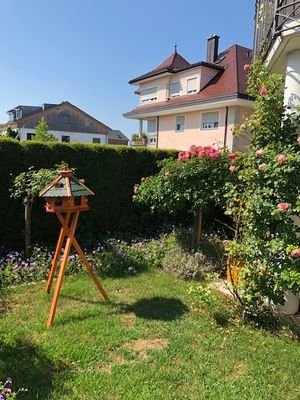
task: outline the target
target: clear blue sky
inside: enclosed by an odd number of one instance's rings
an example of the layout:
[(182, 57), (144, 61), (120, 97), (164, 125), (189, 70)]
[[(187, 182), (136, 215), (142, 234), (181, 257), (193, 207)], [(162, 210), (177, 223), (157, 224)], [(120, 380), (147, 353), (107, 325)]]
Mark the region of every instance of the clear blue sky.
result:
[(129, 80), (149, 71), (159, 64), (173, 52), (175, 41), (178, 46), (178, 52), (190, 62), (204, 61), (206, 56), (206, 38), (214, 32), (220, 36), (220, 51), (235, 43), (252, 48), (254, 11), (255, 0), (154, 0), (150, 1), (138, 0), (0, 0), (1, 29), (0, 96), (0, 124), (7, 121), (6, 111), (18, 105), (39, 105), (43, 103), (58, 103), (67, 100), (112, 128), (121, 130), (129, 137), (138, 130), (138, 123), (124, 118), (122, 114), (134, 108), (139, 101), (134, 93), (135, 87), (128, 84)]

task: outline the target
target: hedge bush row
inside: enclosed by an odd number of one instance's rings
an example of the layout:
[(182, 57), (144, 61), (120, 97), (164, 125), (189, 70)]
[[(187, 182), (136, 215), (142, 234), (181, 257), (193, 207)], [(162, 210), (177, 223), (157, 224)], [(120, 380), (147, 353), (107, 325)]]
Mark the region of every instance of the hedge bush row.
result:
[[(142, 177), (154, 174), (157, 170), (157, 161), (169, 157), (176, 157), (178, 152), (171, 150), (151, 150), (144, 148), (133, 148), (121, 146), (87, 145), (76, 143), (70, 144), (54, 143), (20, 142), (9, 139), (0, 139), (0, 240), (2, 244), (16, 247), (22, 243), (23, 237), (24, 222), (23, 218), (24, 208), (21, 201), (10, 199), (9, 190), (14, 177), (31, 166), (38, 168), (50, 168), (64, 161), (71, 167), (76, 168), (76, 176), (85, 179), (86, 185), (95, 192), (95, 196), (90, 198), (90, 211), (81, 215), (78, 229), (80, 233), (94, 236), (100, 233), (111, 232), (118, 230), (125, 231), (138, 231), (161, 222), (151, 216), (147, 210), (140, 208), (132, 204), (133, 187)], [(59, 225), (53, 214), (45, 214), (42, 199), (37, 199), (33, 207), (32, 232), (34, 241), (52, 241), (57, 237)]]

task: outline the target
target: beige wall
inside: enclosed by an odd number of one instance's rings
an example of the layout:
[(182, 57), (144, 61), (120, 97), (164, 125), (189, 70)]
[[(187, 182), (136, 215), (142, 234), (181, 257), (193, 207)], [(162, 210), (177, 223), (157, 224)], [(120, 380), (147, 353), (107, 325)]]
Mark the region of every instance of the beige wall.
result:
[(162, 78), (155, 78), (139, 85), (139, 92), (149, 88), (157, 87), (157, 102), (165, 101), (169, 96), (168, 88), (170, 83), (179, 81), (181, 89), (180, 91), (180, 95), (187, 95), (187, 79), (197, 78), (197, 89), (198, 91), (202, 89), (218, 72), (217, 70), (205, 67), (197, 67), (174, 75), (166, 76)]
[[(184, 114), (183, 113), (165, 116), (160, 116), (159, 121), (158, 146), (160, 148), (173, 148), (179, 150), (188, 150), (191, 145), (199, 145), (203, 146), (212, 145), (223, 147), (225, 131), (225, 127), (226, 107), (219, 109), (206, 110), (208, 112), (219, 111), (219, 126), (217, 129), (209, 130), (200, 129), (201, 125), (201, 119), (202, 111), (191, 112)], [(233, 131), (236, 124), (242, 123), (241, 116), (248, 110), (238, 107), (229, 107), (228, 112), (227, 137), (226, 144), (230, 150), (235, 149), (239, 149), (245, 151), (246, 147), (249, 141), (248, 137), (239, 138), (233, 137)], [(183, 132), (176, 132), (175, 130), (176, 116), (185, 115), (185, 128)]]

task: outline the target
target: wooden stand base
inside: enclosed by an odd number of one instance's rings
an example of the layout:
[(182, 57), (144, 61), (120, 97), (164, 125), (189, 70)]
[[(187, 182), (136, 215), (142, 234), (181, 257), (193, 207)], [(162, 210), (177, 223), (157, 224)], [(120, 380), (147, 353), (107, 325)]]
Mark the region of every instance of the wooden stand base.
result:
[(46, 288), (47, 293), (50, 292), (57, 266), (58, 261), (60, 256), (63, 244), (66, 237), (66, 242), (62, 260), (61, 263), (57, 281), (51, 306), (47, 323), (48, 329), (52, 324), (54, 319), (59, 296), (70, 252), (72, 245), (74, 246), (88, 272), (105, 300), (109, 300), (108, 296), (94, 272), (91, 267), (87, 259), (79, 245), (75, 237), (75, 232), (79, 215), (79, 211), (74, 212), (68, 212), (63, 215), (62, 213), (56, 212), (57, 217), (62, 225), (58, 241), (56, 247)]

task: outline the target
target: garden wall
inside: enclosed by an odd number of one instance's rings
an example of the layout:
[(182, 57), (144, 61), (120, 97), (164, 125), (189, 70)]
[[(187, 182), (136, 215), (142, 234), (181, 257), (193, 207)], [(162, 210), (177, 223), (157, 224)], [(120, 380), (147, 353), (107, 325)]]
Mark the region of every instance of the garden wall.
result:
[[(64, 161), (71, 167), (76, 168), (75, 176), (85, 179), (85, 184), (95, 192), (95, 196), (90, 198), (90, 211), (80, 215), (79, 232), (93, 236), (110, 231), (137, 231), (142, 227), (152, 227), (161, 222), (152, 217), (147, 210), (139, 208), (132, 203), (133, 187), (142, 177), (154, 174), (157, 170), (157, 161), (169, 157), (176, 157), (177, 151), (150, 150), (145, 148), (134, 148), (119, 146), (87, 145), (76, 143), (72, 144), (52, 143), (20, 142), (8, 139), (0, 139), (0, 244), (18, 247), (23, 241), (24, 222), (23, 217), (24, 208), (21, 201), (9, 198), (9, 188), (15, 176), (33, 166), (37, 169), (42, 168), (50, 168)], [(54, 240), (58, 233), (59, 226), (54, 215), (45, 213), (42, 199), (37, 199), (33, 207), (32, 229), (33, 241)]]

